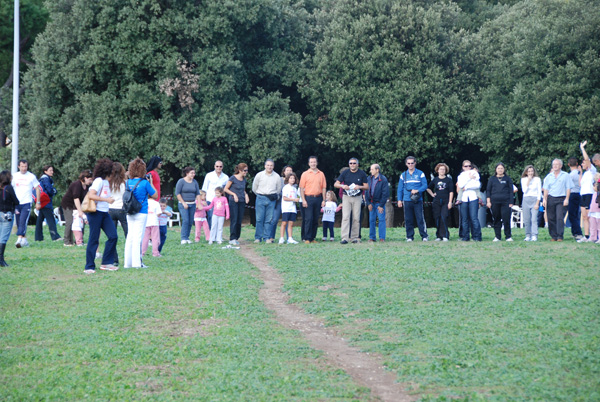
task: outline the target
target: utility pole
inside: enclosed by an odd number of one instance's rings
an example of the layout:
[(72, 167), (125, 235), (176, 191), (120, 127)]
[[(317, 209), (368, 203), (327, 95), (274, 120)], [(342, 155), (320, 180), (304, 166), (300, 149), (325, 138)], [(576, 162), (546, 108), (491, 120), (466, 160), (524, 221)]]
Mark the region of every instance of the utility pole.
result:
[(14, 175), (18, 168), (19, 153), (19, 93), (20, 87), (19, 82), (20, 42), (20, 23), (19, 0), (14, 0), (14, 41), (13, 64), (13, 102), (12, 135), (12, 150), (11, 171)]

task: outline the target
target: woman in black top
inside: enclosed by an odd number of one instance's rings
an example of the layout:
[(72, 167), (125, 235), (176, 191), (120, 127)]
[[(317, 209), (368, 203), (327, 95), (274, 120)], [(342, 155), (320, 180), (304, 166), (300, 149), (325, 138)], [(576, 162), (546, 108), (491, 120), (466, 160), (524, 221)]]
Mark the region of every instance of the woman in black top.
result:
[(454, 193), (452, 179), (446, 176), (449, 170), (448, 166), (444, 163), (438, 163), (435, 168), (435, 171), (438, 177), (432, 180), (427, 191), (433, 198), (432, 207), (432, 212), (437, 229), (436, 236), (436, 241), (449, 241), (448, 221), (449, 211), (451, 210), (454, 196)]
[(503, 224), (506, 241), (513, 241), (511, 235), (511, 209), (513, 205), (513, 183), (511, 179), (505, 175), (505, 167), (503, 163), (498, 163), (495, 169), (496, 175), (489, 178), (486, 191), (487, 197), (487, 207), (491, 209), (494, 222), (495, 237), (494, 241), (501, 241), (501, 228)]
[(0, 188), (1, 192), (0, 205), (0, 266), (6, 267), (9, 265), (5, 262), (4, 255), (7, 242), (10, 236), (13, 224), (15, 207), (20, 204), (18, 199), (11, 184), (12, 178), (10, 172), (5, 170), (5, 171), (0, 172)]
[(84, 214), (81, 208), (81, 204), (87, 193), (89, 187), (93, 181), (93, 175), (91, 170), (84, 170), (79, 175), (78, 180), (71, 183), (61, 202), (61, 206), (63, 210), (65, 220), (64, 245), (67, 246), (73, 246), (73, 240), (72, 227), (74, 211), (78, 212), (79, 217), (83, 217)]
[(248, 173), (248, 166), (244, 163), (239, 163), (235, 168), (234, 174), (229, 179), (224, 190), (229, 196), (230, 214), (230, 244), (235, 245), (239, 245), (239, 239), (241, 232), (241, 226), (244, 213), (245, 207), (249, 200), (246, 190), (246, 180), (245, 178)]

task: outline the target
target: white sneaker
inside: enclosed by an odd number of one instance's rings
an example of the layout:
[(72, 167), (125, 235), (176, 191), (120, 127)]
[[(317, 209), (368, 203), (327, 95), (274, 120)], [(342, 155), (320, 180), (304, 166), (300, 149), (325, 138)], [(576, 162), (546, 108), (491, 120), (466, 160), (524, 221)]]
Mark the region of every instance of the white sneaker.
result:
[(326, 237), (322, 237), (322, 241), (327, 241), (328, 239)]
[(16, 242), (15, 241), (15, 245), (17, 248), (21, 248), (22, 244), (21, 246), (21, 242), (22, 238), (18, 238)]
[(91, 274), (95, 273), (95, 269), (85, 269), (84, 272), (86, 274)]
[(214, 244), (213, 243), (213, 241), (211, 240), (207, 243), (210, 245)]
[(22, 238), (21, 242), (21, 246), (24, 247), (29, 247), (30, 245), (30, 244), (27, 239), (28, 238)]
[(187, 244), (187, 241), (185, 240), (181, 240), (180, 244), (183, 244), (181, 245), (186, 244)]
[(280, 237), (278, 244), (284, 244), (285, 240), (283, 237)]
[(440, 242), (438, 241), (442, 241), (442, 239), (438, 238), (436, 238), (435, 241)]
[(449, 241), (449, 239), (445, 237), (442, 239), (442, 241), (447, 242)]
[(413, 242), (413, 239), (406, 239), (406, 242)]
[(523, 240), (528, 242), (531, 241), (531, 237), (528, 236)]
[(600, 239), (594, 242), (596, 244), (600, 244)]
[(531, 240), (532, 242), (536, 242), (538, 240), (537, 237), (538, 236), (532, 236)]
[(220, 244), (218, 245), (222, 244), (222, 241), (217, 241), (217, 244)]
[(102, 258), (102, 254), (98, 252), (96, 252), (95, 257), (95, 259), (98, 259)]
[(292, 238), (289, 238), (287, 242), (289, 244), (297, 244), (299, 243)]
[(582, 243), (589, 242), (589, 239), (585, 237), (580, 238), (578, 241), (577, 239), (577, 243)]
[(501, 240), (495, 237), (493, 240), (493, 242), (497, 242), (501, 241)]
[(424, 238), (421, 240), (424, 242), (428, 242), (428, 237)]
[(509, 242), (513, 242), (513, 239), (511, 238), (507, 238), (506, 241)]

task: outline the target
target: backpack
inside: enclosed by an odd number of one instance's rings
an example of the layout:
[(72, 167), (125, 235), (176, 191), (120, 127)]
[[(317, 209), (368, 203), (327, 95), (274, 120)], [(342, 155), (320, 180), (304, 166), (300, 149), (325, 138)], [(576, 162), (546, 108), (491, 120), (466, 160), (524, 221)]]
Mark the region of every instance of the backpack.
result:
[(131, 191), (127, 185), (122, 198), (123, 202), (123, 209), (126, 213), (131, 215), (136, 214), (140, 212), (142, 208), (142, 204), (138, 201), (133, 192), (144, 179), (140, 179)]

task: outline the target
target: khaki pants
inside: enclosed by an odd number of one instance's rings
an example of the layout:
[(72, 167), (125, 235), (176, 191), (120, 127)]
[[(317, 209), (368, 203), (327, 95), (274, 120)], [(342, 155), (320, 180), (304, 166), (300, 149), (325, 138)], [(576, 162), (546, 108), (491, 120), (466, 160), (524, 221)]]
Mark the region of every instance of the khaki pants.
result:
[[(362, 197), (360, 196), (353, 197), (344, 195), (342, 199), (342, 221), (341, 232), (342, 240), (348, 241), (348, 233), (350, 233), (350, 241), (358, 240), (358, 235), (360, 226), (360, 213), (362, 205)], [(350, 214), (352, 214), (351, 232), (349, 231), (350, 219)]]

